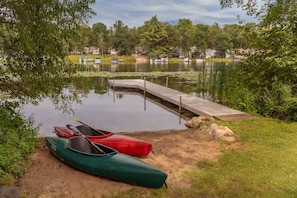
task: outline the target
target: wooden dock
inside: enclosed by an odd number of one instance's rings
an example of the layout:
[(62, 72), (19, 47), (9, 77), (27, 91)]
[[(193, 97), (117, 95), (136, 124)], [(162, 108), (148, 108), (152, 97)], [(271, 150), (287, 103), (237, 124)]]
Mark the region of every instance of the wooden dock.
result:
[(231, 120), (248, 119), (254, 117), (250, 115), (241, 111), (237, 110), (206, 100), (200, 98), (195, 96), (178, 91), (170, 88), (153, 83), (145, 80), (139, 79), (130, 79), (126, 80), (118, 79), (109, 80), (109, 86), (115, 88), (130, 88), (143, 90), (144, 94), (148, 93), (160, 98), (166, 101), (181, 107), (187, 110), (192, 112), (197, 115), (207, 116), (211, 116), (217, 119), (225, 121)]

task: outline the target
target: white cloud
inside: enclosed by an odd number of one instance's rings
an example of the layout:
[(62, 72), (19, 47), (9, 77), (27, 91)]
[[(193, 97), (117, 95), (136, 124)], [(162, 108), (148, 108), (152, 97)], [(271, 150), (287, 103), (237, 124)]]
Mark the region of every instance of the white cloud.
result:
[(100, 22), (104, 23), (108, 27), (112, 26), (117, 20), (121, 20), (126, 25), (130, 27), (135, 27), (142, 26), (144, 22), (150, 20), (153, 16), (157, 15), (159, 21), (166, 22), (171, 22), (178, 21), (178, 19), (190, 19), (195, 24), (201, 23), (210, 25), (217, 23), (220, 25), (238, 23), (237, 15), (241, 15), (243, 18), (247, 18), (248, 21), (255, 21), (250, 17), (246, 17), (245, 13), (239, 8), (229, 8), (221, 9), (219, 2), (219, 0), (185, 0), (181, 1), (173, 0), (149, 0), (151, 1), (143, 0), (112, 0), (108, 1), (98, 0), (92, 7), (97, 14), (97, 15), (88, 21), (90, 25)]

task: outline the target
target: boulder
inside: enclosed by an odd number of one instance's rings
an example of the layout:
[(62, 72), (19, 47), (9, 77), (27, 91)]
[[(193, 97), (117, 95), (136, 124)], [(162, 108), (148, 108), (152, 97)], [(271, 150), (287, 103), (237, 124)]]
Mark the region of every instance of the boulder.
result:
[(234, 142), (240, 140), (240, 138), (239, 136), (234, 134), (234, 133), (231, 129), (226, 126), (220, 126), (215, 123), (215, 119), (213, 117), (197, 116), (199, 117), (194, 117), (190, 120), (188, 120), (185, 124), (186, 127), (191, 128), (196, 128), (202, 130), (200, 131), (204, 131), (208, 132), (213, 140), (216, 139), (220, 139), (227, 142)]
[(212, 117), (198, 116), (199, 117), (194, 117), (190, 120), (188, 120), (185, 124), (186, 127), (189, 128), (199, 128), (203, 127), (202, 128), (206, 126), (210, 123), (214, 122), (216, 120)]

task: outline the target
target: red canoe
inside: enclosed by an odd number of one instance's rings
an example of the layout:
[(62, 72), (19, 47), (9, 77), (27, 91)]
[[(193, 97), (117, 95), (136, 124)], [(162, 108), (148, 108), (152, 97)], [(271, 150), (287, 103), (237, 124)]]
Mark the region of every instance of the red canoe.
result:
[[(135, 138), (106, 131), (97, 129), (96, 132), (85, 125), (76, 126), (76, 128), (90, 140), (93, 142), (105, 145), (109, 147), (113, 148), (122, 153), (138, 157), (143, 157), (147, 156), (150, 152), (153, 146), (149, 143)], [(66, 127), (55, 126), (54, 129), (58, 137), (67, 138), (73, 137), (78, 135), (74, 133), (74, 132)]]

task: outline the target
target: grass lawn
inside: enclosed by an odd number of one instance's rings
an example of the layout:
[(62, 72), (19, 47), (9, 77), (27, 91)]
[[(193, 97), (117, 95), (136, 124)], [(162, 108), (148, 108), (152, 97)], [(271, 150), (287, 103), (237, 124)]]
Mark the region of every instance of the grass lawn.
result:
[[(133, 56), (119, 56), (105, 55), (101, 55), (87, 54), (87, 58), (90, 59), (101, 58), (102, 65), (103, 64), (111, 64), (111, 59), (114, 57), (118, 58), (119, 60), (123, 60), (125, 64), (126, 63), (129, 64), (134, 63), (136, 62), (136, 58)], [(80, 55), (69, 55), (67, 56), (70, 61), (75, 64), (79, 64)]]
[[(206, 160), (198, 161), (192, 172), (186, 172), (184, 175), (192, 180), (192, 187), (185, 189), (174, 189), (177, 193), (177, 197), (193, 197), (222, 198), (220, 197), (233, 198), (290, 198), (297, 197), (297, 123), (288, 123), (277, 120), (266, 118), (258, 118), (251, 120), (247, 120), (224, 122), (219, 123), (229, 127), (241, 137), (241, 141), (230, 145), (222, 142), (221, 149), (225, 152), (220, 158), (218, 162), (211, 162)], [(156, 190), (151, 190), (151, 197), (168, 197), (163, 188)], [(114, 197), (126, 197), (127, 193), (132, 197), (138, 197), (142, 190), (134, 189), (135, 190)]]
[[(242, 140), (238, 148), (234, 149), (227, 149), (224, 154), (217, 163), (209, 163), (209, 165), (203, 166), (203, 169), (199, 168), (199, 161), (197, 164), (197, 171), (187, 174), (193, 179), (193, 189), (183, 191), (187, 195), (195, 195), (226, 197), (265, 197), (269, 198), (276, 197), (297, 197), (297, 171), (296, 167), (297, 163), (297, 123), (288, 123), (276, 120), (265, 118), (257, 118), (259, 119), (228, 122), (223, 124), (229, 126), (237, 134), (241, 136)], [(223, 143), (222, 149), (227, 148)]]

